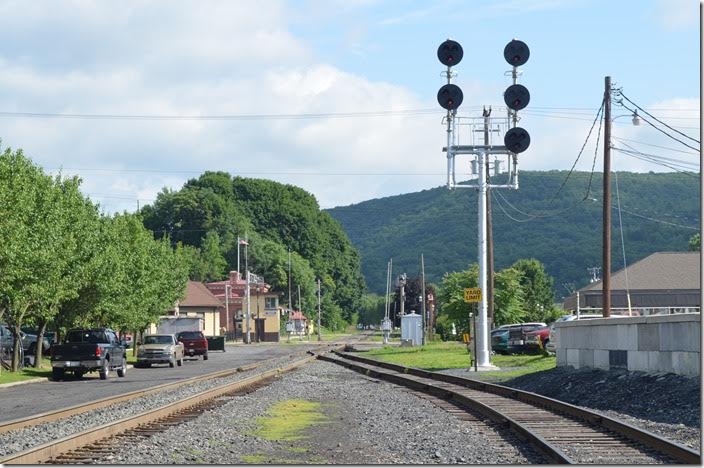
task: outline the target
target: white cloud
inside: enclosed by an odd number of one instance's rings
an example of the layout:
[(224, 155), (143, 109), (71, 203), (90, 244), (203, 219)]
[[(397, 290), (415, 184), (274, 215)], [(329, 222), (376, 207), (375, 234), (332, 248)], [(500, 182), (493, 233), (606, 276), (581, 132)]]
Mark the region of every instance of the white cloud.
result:
[(667, 30), (677, 30), (696, 26), (699, 19), (699, 12), (697, 2), (689, 0), (658, 0), (655, 5), (653, 15), (656, 20)]
[[(320, 114), (437, 108), (437, 114), (266, 120), (89, 120), (16, 118), (0, 117), (0, 134), (4, 146), (23, 147), (28, 155), (49, 169), (63, 167), (66, 173), (78, 173), (84, 178), (84, 192), (92, 194), (109, 211), (131, 209), (152, 199), (165, 186), (177, 189), (188, 179), (207, 169), (295, 184), (314, 194), (324, 208), (438, 186), (445, 184), (445, 132), (441, 122), (443, 110), (393, 83), (374, 81), (317, 61), (310, 46), (294, 37), (288, 29), (289, 11), (284, 3), (269, 1), (264, 8), (252, 2), (168, 2), (137, 1), (128, 3), (67, 1), (46, 3), (7, 2), (0, 4), (0, 41), (9, 45), (0, 52), (0, 111), (162, 115)], [(540, 118), (526, 114), (522, 125), (530, 131), (533, 145), (521, 158), (521, 169), (568, 169), (586, 135), (590, 122)], [(466, 101), (461, 110), (478, 115), (476, 103), (497, 102), (505, 86), (489, 85), (459, 77)], [(594, 147), (586, 150), (578, 169), (590, 170)], [(691, 101), (653, 104), (654, 107), (691, 106)], [(628, 129), (629, 135), (637, 139), (646, 131)], [(627, 168), (646, 167), (645, 163), (634, 159)], [(535, 2), (548, 7), (553, 3)]]

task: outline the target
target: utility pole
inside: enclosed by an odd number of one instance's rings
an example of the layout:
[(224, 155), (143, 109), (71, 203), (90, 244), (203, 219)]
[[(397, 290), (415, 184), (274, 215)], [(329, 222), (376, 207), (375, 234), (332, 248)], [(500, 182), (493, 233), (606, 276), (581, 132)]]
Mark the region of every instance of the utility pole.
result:
[(604, 159), (603, 182), (603, 230), (602, 275), (602, 309), (603, 317), (610, 317), (611, 301), (610, 273), (611, 271), (611, 191), (610, 187), (611, 147), (611, 77), (606, 75), (605, 80), (604, 103), (604, 122), (605, 126), (604, 137)]
[(250, 300), (250, 273), (247, 269), (246, 274), (246, 296), (247, 300), (246, 319), (246, 343), (249, 344), (251, 343), (250, 328), (250, 317), (251, 313), (250, 306), (251, 301)]
[(402, 318), (405, 314), (405, 293), (406, 275), (407, 274), (403, 273), (400, 278), (399, 284), (400, 286), (400, 315)]
[(289, 247), (288, 252), (288, 301), (289, 315), (288, 319), (290, 320), (291, 313), (292, 309), (292, 304), (291, 281), (291, 250)]
[(387, 263), (386, 287), (385, 304), (385, 313), (384, 318), (382, 321), (381, 328), (383, 336), (383, 343), (387, 344), (389, 340), (389, 336), (392, 328), (391, 324), (391, 320), (389, 319), (390, 305), (390, 301), (389, 294), (392, 272), (392, 258)]
[(228, 282), (225, 286), (225, 297), (226, 319), (225, 329), (226, 329), (225, 335), (226, 339), (229, 331), (229, 287), (230, 289), (229, 280), (229, 276), (228, 278)]
[(317, 282), (318, 284), (318, 310), (317, 331), (317, 335), (318, 341), (321, 341), (321, 281), (319, 278)]
[(424, 257), (422, 252), (421, 254), (421, 270), (422, 292), (422, 328), (423, 332), (422, 337), (422, 345), (426, 345), (426, 326), (427, 322), (426, 315), (426, 295), (425, 284), (424, 261)]
[[(487, 254), (488, 282), (486, 291), (488, 308), (487, 309), (487, 314), (488, 330), (491, 330), (494, 314), (494, 299), (493, 295), (494, 285), (494, 268), (493, 245), (492, 213), (491, 204), (491, 187), (490, 164), (488, 160), (486, 161), (487, 181), (487, 210), (486, 214), (487, 226)], [(489, 147), (489, 117), (491, 113), (491, 107), (484, 109), (483, 113), (484, 121), (484, 145)], [(494, 164), (498, 164), (497, 160)]]

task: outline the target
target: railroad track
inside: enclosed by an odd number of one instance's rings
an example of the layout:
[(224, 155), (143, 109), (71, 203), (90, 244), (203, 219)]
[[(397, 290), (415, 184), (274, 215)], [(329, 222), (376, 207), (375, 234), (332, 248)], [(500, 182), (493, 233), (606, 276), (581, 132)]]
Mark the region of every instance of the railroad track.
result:
[[(0, 457), (0, 464), (30, 464), (49, 463), (60, 464), (93, 463), (132, 441), (157, 433), (197, 417), (204, 412), (224, 404), (234, 396), (248, 393), (266, 385), (280, 374), (297, 368), (315, 359), (317, 354), (343, 348), (348, 345), (368, 338), (369, 334), (361, 334), (342, 342), (322, 342), (314, 350), (290, 354), (293, 361), (285, 366), (263, 372), (241, 380), (220, 385), (175, 402), (143, 413), (89, 429), (15, 453)], [(228, 377), (236, 373), (255, 369), (282, 358), (278, 357), (234, 369), (215, 372), (173, 383), (128, 393), (29, 417), (10, 421), (0, 424), (0, 433), (36, 426), (141, 397), (202, 381)]]
[(452, 403), (454, 408), (459, 408), (484, 417), (501, 427), (509, 430), (522, 440), (527, 440), (548, 463), (567, 464), (637, 464), (670, 463), (701, 464), (701, 454), (686, 447), (625, 423), (579, 407), (536, 394), (494, 384), (385, 363), (336, 350), (333, 355), (321, 354), (317, 358), (341, 365), (366, 375), (410, 388), (414, 391), (428, 394)]
[[(111, 447), (124, 446), (125, 441), (165, 430), (172, 425), (179, 424), (199, 416), (202, 412), (223, 404), (234, 396), (248, 393), (266, 384), (280, 374), (294, 369), (315, 359), (313, 352), (302, 352), (289, 355), (293, 361), (284, 366), (261, 372), (255, 375), (238, 381), (222, 384), (177, 401), (152, 410), (92, 428), (15, 453), (0, 457), (0, 464), (79, 463), (90, 463), (111, 451)], [(215, 372), (191, 379), (88, 403), (5, 423), (0, 428), (0, 433), (37, 425), (108, 406), (115, 403), (188, 384), (194, 381), (210, 380), (261, 367), (274, 359), (271, 359), (232, 370)], [(329, 350), (330, 344), (326, 344), (316, 350), (320, 352)]]

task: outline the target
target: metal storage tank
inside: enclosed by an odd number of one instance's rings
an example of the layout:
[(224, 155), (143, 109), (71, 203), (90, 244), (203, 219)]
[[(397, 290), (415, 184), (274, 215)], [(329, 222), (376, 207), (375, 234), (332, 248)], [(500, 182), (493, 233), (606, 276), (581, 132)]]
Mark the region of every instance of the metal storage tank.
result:
[(401, 316), (401, 340), (411, 340), (412, 346), (418, 346), (422, 345), (422, 328), (421, 315), (413, 313)]

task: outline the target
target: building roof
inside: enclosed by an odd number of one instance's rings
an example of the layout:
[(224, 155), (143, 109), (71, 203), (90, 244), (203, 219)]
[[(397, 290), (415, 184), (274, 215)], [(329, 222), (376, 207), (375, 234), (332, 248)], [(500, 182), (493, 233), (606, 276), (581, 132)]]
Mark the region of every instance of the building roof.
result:
[[(696, 252), (656, 252), (627, 267), (611, 274), (610, 289), (626, 289), (626, 271), (628, 278), (628, 290), (669, 290), (700, 289), (700, 252)], [(598, 281), (579, 290), (583, 292), (597, 290), (602, 291), (602, 281)]]
[(203, 283), (195, 281), (188, 281), (186, 288), (186, 294), (184, 299), (179, 302), (179, 307), (218, 307), (222, 306), (222, 302), (208, 290)]
[(302, 314), (303, 313), (299, 311), (295, 311), (291, 314), (290, 319), (293, 320), (307, 320), (307, 317)]
[[(611, 293), (612, 307), (625, 307), (628, 303), (627, 291), (634, 307), (699, 307), (700, 263), (700, 252), (657, 252), (623, 269), (611, 274)], [(580, 305), (584, 307), (601, 307), (602, 281), (597, 281), (582, 288), (578, 291), (581, 296)], [(564, 309), (575, 309), (577, 305), (577, 292), (564, 299)], [(627, 273), (628, 284), (625, 282)]]

